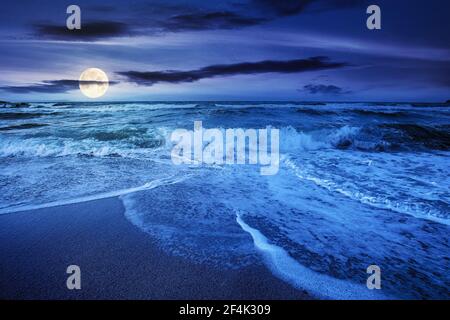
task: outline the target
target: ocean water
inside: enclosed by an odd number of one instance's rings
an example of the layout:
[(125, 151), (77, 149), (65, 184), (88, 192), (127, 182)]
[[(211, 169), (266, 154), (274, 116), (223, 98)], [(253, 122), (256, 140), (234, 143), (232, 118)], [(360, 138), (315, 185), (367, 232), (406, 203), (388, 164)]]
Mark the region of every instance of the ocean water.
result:
[[(168, 253), (216, 268), (237, 269), (254, 264), (264, 264), (279, 278), (319, 298), (345, 299), (410, 298), (418, 299), (439, 298), (450, 299), (450, 175), (450, 107), (433, 105), (349, 103), (326, 103), (322, 104), (254, 102), (168, 103), (35, 103), (25, 108), (0, 108), (0, 214), (11, 214), (18, 211), (118, 196), (123, 200), (126, 219), (154, 239)], [(171, 161), (171, 132), (178, 128), (193, 130), (194, 121), (203, 121), (203, 128), (263, 128), (267, 126), (280, 129), (280, 170), (275, 176), (262, 176), (257, 165), (224, 165), (188, 164), (176, 166)], [(382, 290), (373, 291), (366, 289), (367, 267), (376, 264), (382, 270)]]

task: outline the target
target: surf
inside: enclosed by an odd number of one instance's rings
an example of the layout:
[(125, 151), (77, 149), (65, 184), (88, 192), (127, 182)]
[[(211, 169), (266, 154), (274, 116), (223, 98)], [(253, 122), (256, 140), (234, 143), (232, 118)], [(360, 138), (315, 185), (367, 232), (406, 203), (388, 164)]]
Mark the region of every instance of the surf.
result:
[(271, 244), (267, 238), (258, 230), (249, 226), (242, 218), (241, 213), (236, 213), (236, 221), (241, 228), (251, 236), (256, 249), (262, 254), (267, 265), (274, 275), (289, 283), (298, 289), (307, 291), (320, 298), (340, 300), (393, 299), (378, 291), (372, 291), (363, 285), (358, 284), (347, 281), (334, 278), (327, 275), (315, 272), (300, 264), (294, 259), (281, 247)]
[(62, 200), (58, 200), (50, 202), (39, 204), (13, 206), (0, 209), (0, 214), (8, 214), (17, 212), (28, 211), (61, 206), (74, 204), (116, 197), (119, 197), (127, 194), (134, 193), (146, 190), (150, 190), (158, 187), (164, 185), (168, 185), (177, 183), (187, 178), (188, 177), (179, 177), (177, 178), (171, 177), (169, 178), (156, 179), (145, 184), (137, 187), (130, 188), (101, 193), (69, 199)]

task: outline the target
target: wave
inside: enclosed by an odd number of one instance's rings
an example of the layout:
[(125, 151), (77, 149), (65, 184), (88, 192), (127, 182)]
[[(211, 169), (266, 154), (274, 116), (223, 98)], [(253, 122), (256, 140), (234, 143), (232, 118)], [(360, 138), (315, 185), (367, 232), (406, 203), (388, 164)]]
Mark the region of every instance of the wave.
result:
[[(154, 130), (140, 129), (121, 129), (112, 131), (98, 130), (82, 133), (76, 138), (68, 138), (48, 136), (48, 137), (22, 139), (10, 138), (5, 138), (0, 144), (0, 156), (7, 157), (23, 156), (28, 157), (51, 157), (74, 156), (105, 157), (131, 157), (149, 155), (169, 144), (169, 129), (162, 127)], [(0, 130), (7, 130), (31, 128), (37, 127), (43, 125), (37, 124), (14, 126), (4, 128), (0, 128)]]
[(442, 126), (431, 127), (409, 124), (381, 124), (358, 127), (350, 126), (344, 126), (336, 129), (328, 130), (323, 130), (308, 132), (298, 131), (291, 126), (282, 128), (280, 135), (282, 141), (281, 148), (286, 151), (299, 150), (303, 151), (336, 148), (337, 149), (353, 149), (363, 151), (375, 151), (379, 152), (400, 151), (417, 151), (429, 149), (445, 151), (450, 149), (450, 126), (446, 125)]
[(38, 127), (48, 126), (48, 124), (40, 123), (24, 123), (24, 124), (8, 126), (6, 127), (0, 127), (0, 131), (18, 130), (25, 129), (40, 128)]
[(366, 149), (375, 149), (376, 146), (367, 144), (365, 145), (356, 139), (362, 128), (357, 127), (345, 126), (328, 132), (321, 131), (304, 133), (303, 131), (298, 131), (292, 126), (281, 128), (280, 137), (282, 141), (281, 146), (282, 151), (290, 152), (294, 151), (306, 151), (335, 148), (343, 149), (353, 146)]
[(226, 108), (222, 109), (214, 109), (212, 113), (216, 115), (246, 115), (251, 112), (250, 111), (249, 108)]
[(433, 127), (414, 124), (384, 124), (379, 126), (380, 128), (390, 130), (394, 136), (392, 140), (396, 140), (401, 139), (401, 141), (424, 146), (431, 149), (446, 150), (450, 149), (450, 125), (439, 126)]
[(146, 159), (156, 160), (154, 157), (159, 150), (160, 143), (155, 143), (153, 147), (148, 147), (151, 142), (144, 147), (140, 148), (128, 145), (108, 145), (96, 143), (92, 140), (72, 141), (64, 141), (63, 143), (49, 142), (41, 142), (33, 140), (18, 141), (2, 142), (0, 145), (0, 157), (37, 157), (41, 158), (50, 157), (64, 157), (68, 156), (85, 157), (97, 157), (102, 158), (107, 157), (128, 158), (145, 160)]
[(160, 186), (164, 185), (168, 185), (177, 183), (189, 177), (187, 176), (183, 177), (172, 177), (157, 179), (154, 180), (137, 187), (130, 188), (113, 191), (91, 195), (74, 198), (70, 199), (60, 200), (45, 203), (41, 204), (21, 205), (8, 207), (4, 208), (0, 208), (0, 214), (6, 214), (18, 212), (47, 208), (60, 206), (85, 202), (116, 197), (122, 196), (127, 194), (153, 189)]
[(241, 213), (236, 213), (236, 221), (243, 230), (251, 235), (255, 246), (258, 251), (262, 253), (268, 266), (276, 276), (289, 283), (300, 290), (306, 290), (321, 298), (341, 300), (380, 299), (388, 299), (390, 298), (378, 291), (369, 290), (366, 286), (348, 281), (337, 279), (327, 275), (318, 273), (302, 265), (293, 258), (281, 247), (271, 244), (265, 236), (258, 230), (249, 226), (242, 218)]
[(385, 140), (379, 135), (372, 136), (366, 132), (364, 128), (360, 127), (344, 126), (337, 129), (324, 131), (310, 132), (306, 133), (302, 131), (299, 132), (292, 127), (283, 128), (280, 134), (282, 141), (282, 150), (287, 152), (304, 151), (309, 151), (325, 149), (353, 149), (363, 151), (387, 151), (391, 149), (393, 150), (396, 148), (392, 144)]
[[(371, 108), (367, 109), (366, 106), (355, 108), (355, 106), (347, 106), (340, 105), (331, 107), (307, 108), (298, 108), (295, 112), (315, 116), (329, 116), (352, 115), (368, 117), (378, 117), (390, 119), (402, 119), (414, 117), (418, 117), (422, 116), (419, 110), (416, 109), (412, 111), (410, 107), (400, 105), (390, 106), (393, 108), (385, 108), (388, 106), (384, 106), (379, 108)], [(449, 110), (446, 109), (442, 111)]]
[(290, 126), (282, 128), (280, 134), (280, 138), (282, 142), (280, 147), (282, 151), (290, 152), (298, 150), (303, 151), (316, 150), (330, 147), (330, 144), (326, 141), (322, 141), (316, 138), (311, 134), (305, 133), (301, 131), (299, 132), (294, 128)]
[(312, 109), (308, 109), (300, 108), (296, 110), (297, 113), (301, 113), (315, 116), (319, 116), (334, 115), (338, 115), (338, 113), (333, 111), (328, 110)]
[(380, 116), (388, 118), (404, 118), (413, 115), (411, 112), (403, 111), (391, 111), (371, 110), (360, 109), (356, 110), (353, 110), (348, 112), (366, 116)]
[[(396, 152), (403, 151), (450, 150), (450, 126), (429, 127), (410, 124), (381, 124), (374, 126), (343, 126), (339, 128), (305, 132), (290, 126), (280, 128), (280, 150), (284, 153), (293, 153), (326, 149), (355, 150), (369, 152)], [(162, 148), (170, 148), (172, 145), (170, 141), (170, 129), (165, 127), (149, 130), (145, 128), (122, 128), (114, 130), (97, 130), (79, 133), (77, 138), (50, 137), (31, 138), (25, 139), (5, 138), (0, 145), (0, 156), (54, 157), (75, 155), (80, 156), (103, 157), (125, 157), (144, 156)], [(0, 131), (26, 129), (30, 129), (45, 126), (46, 124), (31, 123), (4, 127), (0, 128)]]
[[(52, 156), (56, 157), (73, 155), (99, 157), (112, 156), (128, 157), (134, 154), (140, 154), (149, 150), (171, 145), (170, 138), (170, 130), (166, 128), (161, 128), (150, 132), (146, 129), (121, 129), (112, 131), (98, 130), (80, 134), (78, 139), (53, 137), (43, 138), (36, 138), (3, 140), (0, 145), (0, 156), (28, 156), (47, 157)], [(294, 127), (281, 127), (281, 148), (285, 150), (314, 150), (337, 147), (342, 148), (352, 144), (355, 136), (360, 128), (346, 126), (324, 136), (315, 136), (309, 133), (298, 132)], [(0, 129), (1, 130), (32, 128), (41, 125), (34, 125), (13, 126)]]
[(12, 120), (29, 119), (42, 117), (47, 116), (52, 116), (61, 114), (59, 112), (43, 113), (33, 112), (35, 113), (29, 112), (0, 112), (0, 120)]
[(350, 190), (328, 179), (323, 179), (311, 174), (300, 168), (289, 158), (285, 158), (284, 163), (299, 179), (313, 182), (314, 184), (331, 192), (336, 192), (346, 197), (364, 204), (375, 208), (389, 210), (395, 212), (412, 216), (417, 218), (424, 219), (446, 225), (450, 225), (450, 221), (445, 213), (448, 211), (448, 206), (441, 201), (438, 203), (442, 203), (442, 211), (427, 204), (419, 204), (416, 200), (411, 202), (405, 201), (395, 201), (386, 197), (370, 195), (358, 190)]
[(83, 134), (82, 133), (80, 139), (93, 139), (102, 142), (108, 142), (110, 141), (115, 142), (119, 141), (124, 142), (131, 144), (131, 146), (141, 148), (157, 148), (162, 146), (166, 144), (166, 140), (168, 136), (167, 130), (162, 130), (160, 129), (156, 131), (150, 130), (146, 128), (122, 128), (113, 131), (99, 130), (94, 131)]
[(30, 107), (30, 105), (29, 103), (21, 102), (12, 102), (0, 101), (1, 108), (25, 108)]
[(426, 107), (430, 108), (441, 107), (448, 107), (450, 106), (450, 102), (448, 101), (446, 102), (428, 103), (411, 103), (410, 106), (413, 107)]
[(132, 150), (120, 149), (116, 147), (101, 145), (95, 145), (90, 141), (81, 141), (77, 142), (73, 141), (65, 141), (61, 143), (55, 142), (48, 142), (32, 139), (27, 140), (2, 142), (0, 146), (0, 155), (4, 157), (13, 157), (17, 156), (34, 157), (60, 157), (72, 155), (81, 156), (101, 157), (112, 156), (121, 156), (125, 157), (129, 155)]
[(73, 103), (65, 103), (60, 102), (52, 104), (52, 106), (57, 107), (63, 107), (73, 105)]

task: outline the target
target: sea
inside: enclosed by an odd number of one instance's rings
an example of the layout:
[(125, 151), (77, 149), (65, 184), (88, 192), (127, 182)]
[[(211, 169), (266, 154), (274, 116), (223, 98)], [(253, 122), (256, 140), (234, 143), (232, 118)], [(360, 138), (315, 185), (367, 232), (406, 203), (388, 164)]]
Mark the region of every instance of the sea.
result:
[[(17, 212), (119, 196), (123, 204), (126, 219), (154, 240), (164, 252), (213, 268), (238, 270), (254, 265), (264, 265), (278, 278), (318, 298), (331, 299), (450, 299), (450, 107), (436, 104), (384, 103), (222, 102), (41, 102), (14, 108), (0, 107), (0, 214), (13, 214)], [(274, 175), (261, 175), (259, 165), (187, 163), (175, 165), (170, 154), (174, 146), (171, 135), (175, 129), (193, 130), (195, 121), (202, 121), (203, 128), (279, 129), (279, 171)], [(370, 265), (380, 271), (381, 289), (367, 289)]]

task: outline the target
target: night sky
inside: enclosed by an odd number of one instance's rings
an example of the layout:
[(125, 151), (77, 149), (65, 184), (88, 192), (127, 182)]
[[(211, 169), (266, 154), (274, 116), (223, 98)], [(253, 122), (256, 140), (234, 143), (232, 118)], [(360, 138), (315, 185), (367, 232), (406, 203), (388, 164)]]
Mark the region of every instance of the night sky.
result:
[[(450, 99), (450, 1), (382, 0), (294, 0), (170, 1), (46, 1), (31, 0), (27, 1), (2, 1), (0, 12), (0, 100), (29, 101), (87, 100), (79, 90), (77, 81), (82, 71), (90, 67), (96, 67), (105, 71), (112, 82), (106, 95), (101, 100), (288, 100), (311, 101), (444, 101)], [(380, 5), (382, 13), (382, 30), (367, 30), (366, 25), (366, 7), (371, 4)], [(66, 28), (66, 9), (71, 3), (81, 7), (81, 31), (71, 31)]]

